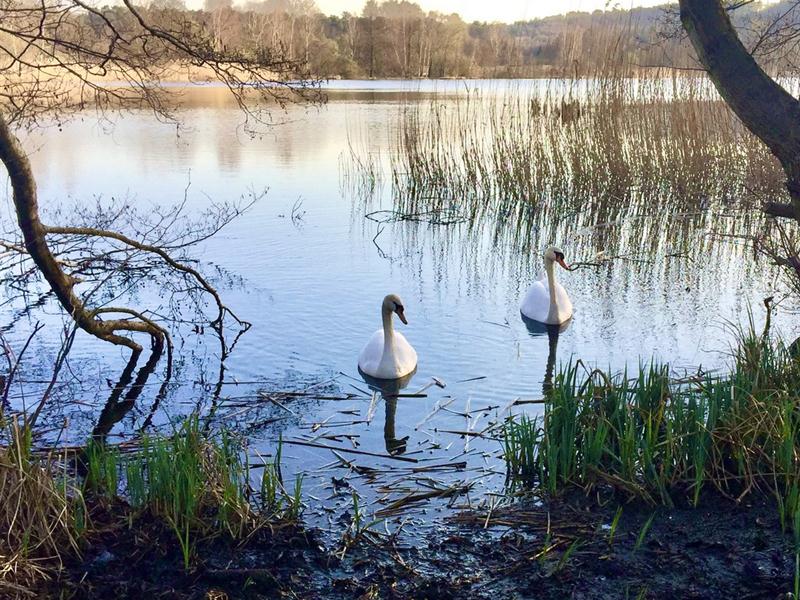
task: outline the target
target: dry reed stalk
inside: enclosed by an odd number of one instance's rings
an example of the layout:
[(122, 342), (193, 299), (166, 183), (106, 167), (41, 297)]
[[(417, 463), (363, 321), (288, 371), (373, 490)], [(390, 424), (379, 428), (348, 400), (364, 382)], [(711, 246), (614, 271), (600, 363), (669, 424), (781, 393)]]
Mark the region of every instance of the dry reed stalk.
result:
[(26, 586), (32, 585), (38, 580), (49, 577), (62, 566), (62, 553), (79, 554), (78, 542), (80, 523), (86, 514), (81, 493), (65, 474), (59, 479), (58, 457), (51, 454), (43, 458), (31, 458), (29, 432), (13, 422), (9, 428), (9, 445), (0, 450), (0, 532), (0, 590), (4, 587), (20, 595), (25, 595)]

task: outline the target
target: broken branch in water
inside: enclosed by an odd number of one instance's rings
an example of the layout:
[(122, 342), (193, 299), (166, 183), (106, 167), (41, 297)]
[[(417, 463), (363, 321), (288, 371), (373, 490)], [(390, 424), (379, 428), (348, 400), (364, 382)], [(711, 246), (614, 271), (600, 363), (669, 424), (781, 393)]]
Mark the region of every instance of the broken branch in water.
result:
[[(582, 268), (591, 267), (598, 268), (606, 265), (615, 260), (619, 260), (647, 264), (654, 264), (655, 260), (639, 258), (625, 255), (614, 255), (608, 256), (601, 252), (597, 254), (597, 261), (585, 261), (572, 263), (566, 270), (573, 271)], [(685, 253), (677, 252), (670, 252), (663, 256), (666, 258), (681, 258), (689, 260), (694, 260)]]
[(408, 505), (435, 498), (450, 498), (458, 496), (469, 491), (472, 485), (455, 484), (443, 489), (436, 489), (424, 491), (417, 491), (411, 492), (376, 512), (376, 516), (388, 516), (401, 510), (407, 507)]
[(326, 449), (333, 451), (344, 452), (354, 454), (364, 455), (400, 461), (404, 462), (419, 463), (418, 459), (400, 456), (395, 456), (388, 454), (373, 453), (371, 452), (346, 448), (329, 446), (324, 444), (320, 444), (313, 442), (307, 442), (300, 440), (283, 440), (283, 443), (297, 445)]
[(379, 210), (366, 214), (365, 218), (374, 222), (382, 224), (406, 221), (426, 223), (436, 225), (450, 225), (463, 223), (469, 221), (469, 217), (460, 214), (450, 208), (444, 208), (418, 212), (410, 212), (406, 213), (394, 210)]

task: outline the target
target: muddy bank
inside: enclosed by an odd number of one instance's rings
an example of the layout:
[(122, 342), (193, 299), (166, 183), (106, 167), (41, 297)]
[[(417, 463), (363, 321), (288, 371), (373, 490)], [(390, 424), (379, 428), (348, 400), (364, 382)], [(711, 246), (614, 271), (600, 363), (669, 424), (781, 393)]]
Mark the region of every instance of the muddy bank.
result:
[(782, 532), (773, 501), (757, 498), (741, 506), (719, 497), (705, 500), (703, 509), (658, 509), (638, 504), (624, 505), (617, 527), (612, 527), (617, 505), (600, 507), (583, 498), (549, 504), (523, 503), (490, 513), (461, 513), (421, 537), (378, 543), (363, 541), (340, 557), (335, 548), (323, 548), (318, 532), (291, 527), (270, 531), (265, 529), (238, 546), (219, 539), (201, 541), (195, 547), (195, 567), (185, 573), (180, 551), (172, 533), (154, 524), (133, 529), (109, 522), (104, 532), (96, 536), (80, 561), (69, 562), (63, 575), (35, 592), (41, 597), (104, 598), (381, 598), (400, 599), (493, 598), (731, 598), (780, 598), (793, 589), (794, 548), (791, 536)]

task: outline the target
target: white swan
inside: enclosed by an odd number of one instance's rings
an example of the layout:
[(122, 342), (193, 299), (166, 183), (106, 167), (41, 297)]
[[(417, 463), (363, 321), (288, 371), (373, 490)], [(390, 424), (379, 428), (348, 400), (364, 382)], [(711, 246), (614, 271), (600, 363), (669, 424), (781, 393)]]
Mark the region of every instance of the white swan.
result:
[(382, 304), (382, 315), (383, 327), (376, 331), (362, 350), (359, 356), (358, 363), (359, 369), (365, 374), (378, 379), (396, 379), (407, 375), (415, 370), (417, 365), (417, 353), (401, 333), (394, 331), (392, 317), (392, 313), (396, 313), (403, 323), (408, 323), (405, 317), (402, 300), (396, 294), (390, 294), (385, 297)]
[(565, 269), (569, 270), (568, 266), (564, 261), (564, 253), (558, 247), (549, 247), (544, 253), (545, 275), (531, 285), (524, 297), (520, 307), (521, 313), (528, 318), (546, 324), (560, 324), (569, 320), (572, 316), (573, 311), (572, 304), (564, 287), (557, 282), (554, 271), (554, 266), (556, 262)]

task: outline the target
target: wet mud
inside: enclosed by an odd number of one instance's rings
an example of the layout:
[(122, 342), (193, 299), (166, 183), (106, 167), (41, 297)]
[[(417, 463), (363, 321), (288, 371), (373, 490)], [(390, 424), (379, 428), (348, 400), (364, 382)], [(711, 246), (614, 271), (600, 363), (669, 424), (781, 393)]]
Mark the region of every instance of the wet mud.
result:
[(658, 508), (636, 503), (624, 505), (616, 526), (617, 503), (600, 506), (584, 496), (551, 503), (522, 502), (489, 512), (459, 512), (423, 534), (394, 539), (368, 534), (350, 545), (322, 543), (320, 532), (294, 527), (263, 529), (244, 543), (235, 544), (220, 538), (196, 542), (193, 569), (185, 572), (179, 548), (172, 533), (159, 525), (143, 523), (132, 529), (108, 519), (108, 527), (94, 538), (80, 560), (67, 563), (61, 576), (36, 591), (39, 597), (105, 598), (357, 598), (361, 599), (538, 598), (614, 599), (619, 598), (789, 598), (794, 585), (795, 557), (793, 538), (782, 531), (773, 500), (759, 497), (741, 505), (717, 496), (705, 498), (702, 508)]

